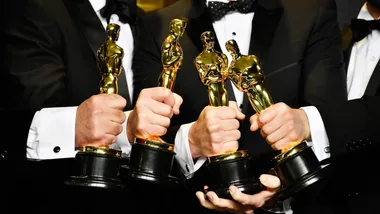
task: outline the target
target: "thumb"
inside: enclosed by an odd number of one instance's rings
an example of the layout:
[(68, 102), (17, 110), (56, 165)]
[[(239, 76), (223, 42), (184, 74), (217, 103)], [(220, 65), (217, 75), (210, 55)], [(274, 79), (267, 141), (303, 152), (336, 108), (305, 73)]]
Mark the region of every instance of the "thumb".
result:
[(275, 192), (280, 188), (281, 184), (280, 179), (277, 177), (272, 175), (266, 174), (262, 174), (259, 178), (261, 184), (262, 184), (267, 187), (267, 189), (273, 192)]
[(260, 127), (259, 125), (258, 116), (259, 115), (255, 114), (251, 116), (250, 120), (251, 126), (250, 125), (250, 130), (253, 132), (257, 131)]
[(175, 93), (173, 93), (175, 101), (175, 103), (173, 107), (173, 113), (177, 115), (178, 115), (180, 111), (180, 107), (183, 102), (183, 100), (181, 96)]
[(240, 110), (238, 107), (237, 103), (235, 102), (237, 101), (229, 101), (229, 107), (233, 108), (236, 112), (236, 117), (238, 120), (242, 120), (246, 117), (245, 116)]

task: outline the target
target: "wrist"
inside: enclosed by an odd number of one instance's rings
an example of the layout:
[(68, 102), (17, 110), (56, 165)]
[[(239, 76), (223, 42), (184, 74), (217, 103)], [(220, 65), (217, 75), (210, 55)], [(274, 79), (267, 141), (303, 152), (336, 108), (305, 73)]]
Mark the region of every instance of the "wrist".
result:
[(303, 126), (304, 130), (304, 140), (310, 141), (311, 139), (310, 127), (309, 122), (307, 115), (305, 111), (301, 109), (299, 109), (299, 113), (300, 113)]
[(192, 124), (189, 130), (188, 136), (188, 140), (191, 156), (192, 154), (192, 159), (194, 160), (200, 157), (201, 155), (198, 148), (197, 147), (196, 141), (193, 137), (195, 133), (195, 125), (197, 123)]
[(127, 138), (130, 143), (135, 141), (135, 137), (134, 130), (135, 127), (132, 125), (132, 121), (134, 116), (134, 110), (131, 111), (133, 112), (131, 112), (129, 117), (128, 118), (126, 128), (126, 132)]

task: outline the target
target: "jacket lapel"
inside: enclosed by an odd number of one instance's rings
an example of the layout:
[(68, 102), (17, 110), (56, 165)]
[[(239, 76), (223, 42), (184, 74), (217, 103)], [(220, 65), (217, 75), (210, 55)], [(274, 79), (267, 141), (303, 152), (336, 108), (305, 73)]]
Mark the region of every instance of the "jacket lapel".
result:
[(95, 57), (98, 49), (104, 42), (105, 38), (105, 30), (99, 19), (97, 15), (93, 9), (89, 1), (75, 0), (68, 0), (65, 2), (68, 10), (73, 18), (74, 23), (85, 38), (93, 52)]
[(368, 84), (365, 93), (365, 95), (374, 96), (377, 94), (377, 89), (380, 85), (380, 62), (378, 62), (375, 68)]

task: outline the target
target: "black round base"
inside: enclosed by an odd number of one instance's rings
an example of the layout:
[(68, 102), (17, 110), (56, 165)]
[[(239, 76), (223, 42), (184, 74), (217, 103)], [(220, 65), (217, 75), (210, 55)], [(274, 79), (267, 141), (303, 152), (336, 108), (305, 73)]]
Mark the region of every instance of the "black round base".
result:
[(108, 189), (123, 190), (126, 186), (127, 185), (123, 184), (121, 180), (113, 180), (115, 181), (105, 179), (97, 178), (93, 178), (77, 177), (73, 176), (69, 178), (71, 179), (66, 180), (65, 183), (66, 185), (80, 187), (102, 188)]
[[(264, 189), (262, 184), (260, 183), (248, 183), (246, 184), (234, 185), (243, 193), (252, 195), (257, 193)], [(231, 196), (229, 191), (229, 187), (226, 187), (222, 188), (209, 188), (204, 192), (206, 193), (210, 191), (214, 191), (218, 197), (222, 198), (227, 199), (233, 200), (232, 196)]]
[(78, 152), (75, 158), (72, 175), (65, 182), (66, 185), (81, 187), (92, 187), (97, 188), (116, 189), (120, 189), (125, 187), (125, 185), (120, 178), (120, 169), (123, 159), (119, 157), (109, 156), (111, 155), (89, 153), (85, 152)]
[(329, 176), (332, 172), (332, 168), (327, 166), (321, 166), (314, 171), (302, 176), (299, 181), (295, 184), (286, 188), (282, 189), (277, 193), (278, 197), (279, 200), (282, 201), (300, 192), (307, 187), (313, 184), (322, 179), (329, 177)]
[(158, 174), (152, 173), (145, 171), (135, 170), (131, 168), (127, 165), (122, 165), (121, 168), (121, 178), (126, 181), (131, 180), (137, 180), (149, 182), (162, 185), (175, 185), (179, 184), (179, 179), (176, 177), (170, 175), (164, 176)]
[(232, 199), (229, 193), (229, 186), (233, 185), (239, 188), (243, 192), (249, 194), (253, 194), (258, 192), (261, 190), (261, 186), (259, 182), (255, 177), (253, 173), (253, 168), (251, 162), (251, 158), (248, 156), (244, 157), (241, 157), (213, 162), (209, 162), (206, 167), (205, 172), (206, 181), (205, 186), (208, 186), (208, 191), (213, 191), (221, 198), (225, 198)]

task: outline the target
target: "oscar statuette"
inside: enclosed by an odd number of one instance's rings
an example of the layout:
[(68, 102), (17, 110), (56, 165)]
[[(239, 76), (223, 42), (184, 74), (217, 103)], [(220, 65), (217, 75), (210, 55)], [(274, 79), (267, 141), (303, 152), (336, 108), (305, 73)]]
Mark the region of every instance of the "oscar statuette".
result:
[[(229, 192), (229, 187), (234, 184), (241, 191), (248, 194), (252, 194), (257, 192), (261, 189), (259, 184), (253, 174), (250, 158), (246, 150), (237, 150), (237, 147), (235, 151), (227, 151), (224, 153), (208, 157), (206, 164), (206, 181), (205, 185), (208, 186), (207, 191), (214, 191), (219, 197), (232, 199), (232, 198)], [(208, 88), (208, 96), (210, 105), (216, 107), (229, 105), (228, 93), (225, 87), (225, 81), (228, 80), (228, 60), (226, 55), (215, 50), (214, 47), (214, 33), (210, 31), (207, 31), (201, 34), (201, 39), (204, 49), (194, 60), (195, 65), (202, 83)]]
[[(136, 136), (135, 142), (132, 147), (128, 166), (122, 166), (125, 170), (125, 177), (140, 180), (144, 180), (161, 184), (178, 184), (178, 178), (170, 175), (174, 158), (174, 145), (166, 142), (158, 136), (150, 136), (146, 137), (140, 136)], [(161, 47), (162, 54), (161, 57), (163, 68), (158, 80), (158, 86), (167, 88), (173, 91), (175, 83), (176, 76), (182, 65), (183, 57), (183, 52), (179, 42), (179, 40), (185, 31), (186, 25), (187, 23), (185, 19), (173, 19), (170, 23), (169, 34), (164, 41)]]
[[(97, 147), (89, 145), (80, 147), (79, 151), (76, 155), (75, 160), (75, 175), (69, 177), (71, 178), (65, 182), (67, 185), (87, 187), (97, 187), (111, 189), (120, 189), (124, 187), (124, 185), (119, 178), (120, 176), (120, 169), (123, 159), (121, 156), (121, 151), (113, 149), (108, 146), (101, 146)], [(116, 44), (119, 37), (120, 27), (116, 24), (110, 23), (106, 29), (106, 38), (104, 42), (97, 52), (97, 61), (101, 76), (100, 87), (99, 94), (118, 94), (118, 85), (117, 80), (122, 71), (122, 61), (124, 54), (123, 49)]]
[[(278, 176), (282, 184), (282, 188), (278, 193), (278, 199), (283, 200), (291, 196), (324, 177), (323, 168), (313, 151), (311, 147), (307, 145), (306, 141), (299, 142), (291, 142), (288, 147), (281, 150), (281, 153), (276, 156), (272, 159), (273, 163), (273, 168), (272, 170), (276, 176)], [(273, 105), (273, 99), (264, 87), (264, 75), (262, 71), (259, 59), (253, 55), (245, 55), (241, 54), (238, 46), (235, 40), (230, 40), (226, 42), (226, 48), (231, 55), (232, 59), (229, 69), (229, 77), (236, 87), (241, 91), (246, 93), (251, 104), (256, 113), (259, 114), (272, 105)]]

